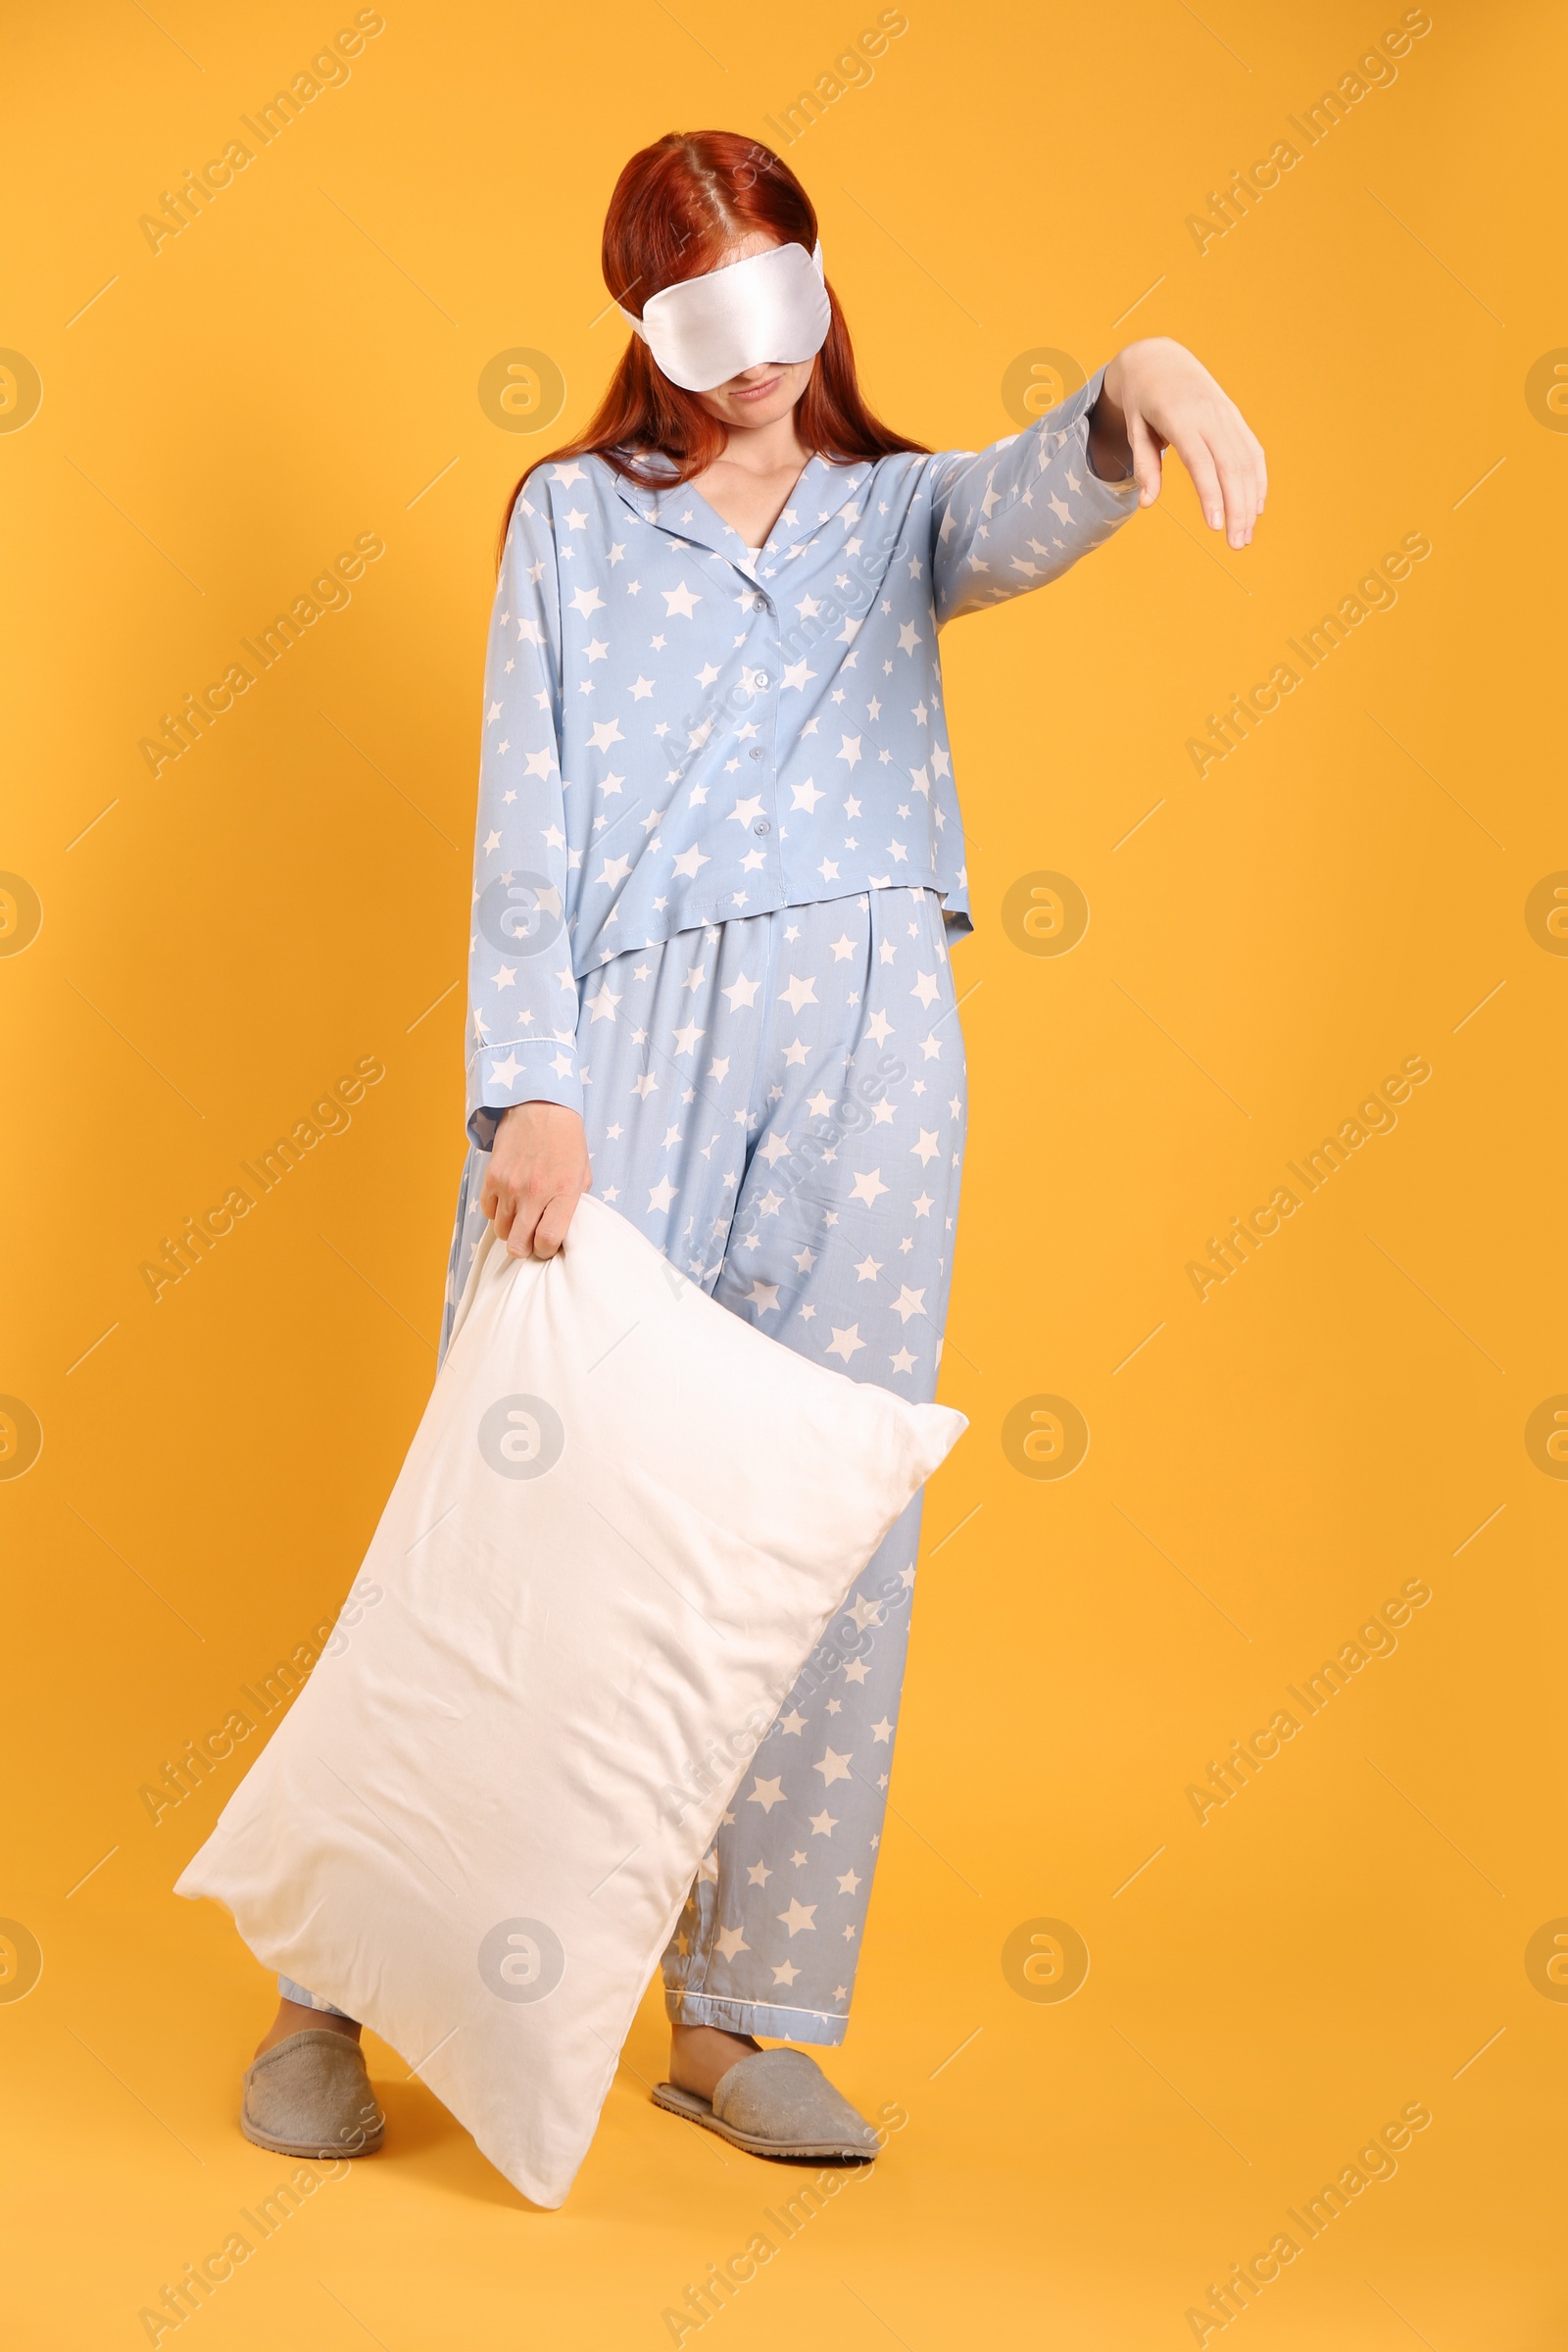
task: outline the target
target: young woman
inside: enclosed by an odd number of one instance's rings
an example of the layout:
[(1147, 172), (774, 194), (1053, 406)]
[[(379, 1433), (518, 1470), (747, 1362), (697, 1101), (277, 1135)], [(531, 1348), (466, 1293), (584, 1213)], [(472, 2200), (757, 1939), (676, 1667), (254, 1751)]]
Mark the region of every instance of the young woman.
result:
[[(600, 410), (583, 436), (529, 468), (509, 507), (489, 641), (475, 872), (467, 1134), (441, 1345), (487, 1219), (516, 1256), (557, 1252), (590, 1185), (729, 1308), (816, 1361), (928, 1399), (936, 1388), (964, 1139), (966, 1082), (947, 943), (972, 929), (936, 640), (946, 621), (1051, 581), (1156, 497), (1167, 445), (1189, 466), (1208, 523), (1245, 547), (1265, 500), (1263, 453), (1234, 406), (1193, 355), (1163, 338), (1129, 345), (1054, 412), (982, 451), (932, 453), (882, 426), (862, 402), (845, 318), (823, 275), (814, 208), (784, 161), (736, 135), (670, 134), (631, 159), (613, 191), (603, 241), (604, 276), (634, 331)], [(882, 1544), (760, 1746), (692, 1889), (662, 1966), (673, 2047), (659, 2102), (763, 2153), (868, 2157), (875, 2137), (802, 2048), (760, 2051), (757, 2036), (819, 2047), (843, 2039), (885, 1808), (915, 1570), (918, 1501)], [(377, 2144), (382, 2130), (351, 2019), (285, 1980), (280, 2008), (246, 2079), (245, 2130), (273, 2148)]]

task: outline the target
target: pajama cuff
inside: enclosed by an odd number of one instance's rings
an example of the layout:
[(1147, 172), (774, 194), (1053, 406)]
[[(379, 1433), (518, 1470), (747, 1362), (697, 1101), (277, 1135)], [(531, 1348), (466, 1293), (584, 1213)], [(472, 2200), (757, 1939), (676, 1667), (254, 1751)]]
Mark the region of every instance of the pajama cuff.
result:
[(1079, 433), (1084, 466), (1090, 483), (1099, 491), (1110, 494), (1110, 509), (1119, 518), (1125, 511), (1126, 492), (1137, 490), (1136, 473), (1131, 462), (1121, 476), (1103, 476), (1097, 471), (1091, 460), (1089, 448), (1090, 413), (1100, 396), (1107, 367), (1102, 365), (1084, 387), (1085, 398), (1075, 426)]
[(689, 2026), (709, 2025), (730, 2032), (823, 2046), (839, 2046), (846, 2036), (848, 2016), (756, 2003), (666, 1988), (664, 1998), (666, 2015), (671, 2022)]
[(474, 1145), (486, 1152), (492, 1149), (497, 1126), (507, 1107), (530, 1102), (549, 1102), (582, 1113), (584, 1098), (573, 1040), (532, 1039), (485, 1047), (475, 1054), (468, 1065), (468, 1103), (467, 1132)]
[(280, 1973), (277, 1978), (277, 1989), (281, 1998), (320, 2013), (343, 2017), (349, 2014), (315, 1992)]

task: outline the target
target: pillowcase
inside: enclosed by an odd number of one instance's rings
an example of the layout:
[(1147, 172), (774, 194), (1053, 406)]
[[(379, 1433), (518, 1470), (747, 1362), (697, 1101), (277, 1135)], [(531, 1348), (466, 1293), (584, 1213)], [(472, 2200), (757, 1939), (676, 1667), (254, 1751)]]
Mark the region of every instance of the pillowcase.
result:
[(882, 1536), (967, 1425), (952, 1408), (914, 1403), (804, 1359), (710, 1299), (614, 1210), (590, 1197), (579, 1202), (565, 1250), (550, 1261), (513, 1258), (490, 1227), (466, 1286), (448, 1354), (339, 1626), (308, 1684), (176, 1884), (178, 1894), (221, 1900), (258, 1959), (321, 1994), (396, 2047), (518, 2191), (546, 2208), (562, 2205), (588, 2147), (633, 2016), (753, 1750)]

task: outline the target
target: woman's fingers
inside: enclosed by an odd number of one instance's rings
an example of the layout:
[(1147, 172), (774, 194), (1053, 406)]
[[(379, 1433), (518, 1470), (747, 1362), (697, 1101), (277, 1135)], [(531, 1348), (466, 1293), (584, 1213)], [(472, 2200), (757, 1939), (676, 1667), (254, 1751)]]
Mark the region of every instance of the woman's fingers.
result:
[(510, 1255), (524, 1257), (534, 1253), (534, 1237), (545, 1202), (537, 1194), (525, 1188), (516, 1198), (509, 1228), (504, 1236)]
[(1213, 455), (1224, 506), (1225, 528), (1229, 545), (1238, 549), (1250, 541), (1257, 512), (1256, 478), (1250, 456), (1234, 433), (1225, 433), (1216, 438)]
[(1239, 480), (1244, 484), (1248, 510), (1248, 539), (1264, 506), (1267, 483), (1265, 459), (1261, 446), (1234, 406), (1229, 414), (1230, 440)]
[(1140, 412), (1134, 408), (1127, 412), (1126, 423), (1141, 506), (1151, 505), (1157, 499), (1161, 484), (1160, 443)]
[(510, 1231), (515, 1204), (514, 1197), (509, 1188), (498, 1184), (492, 1171), (487, 1170), (480, 1197), (481, 1212), (495, 1224), (498, 1233), (504, 1240)]
[(1260, 466), (1242, 436), (1239, 416), (1234, 422), (1223, 416), (1184, 425), (1172, 439), (1193, 479), (1204, 516), (1211, 528), (1224, 527), (1229, 545), (1238, 549), (1250, 542), (1260, 506)]
[(530, 1207), (527, 1192), (498, 1179), (492, 1171), (487, 1174), (480, 1196), (481, 1212), (493, 1223), (499, 1238), (507, 1242), (511, 1254), (527, 1255), (534, 1223), (538, 1214), (537, 1201)]
[(545, 1259), (556, 1255), (563, 1247), (578, 1201), (586, 1186), (573, 1176), (527, 1185), (517, 1197), (508, 1232), (496, 1220), (511, 1254)]
[(1260, 514), (1266, 504), (1267, 488), (1267, 466), (1265, 454), (1259, 441), (1243, 419), (1242, 428), (1252, 457), (1257, 480), (1257, 507)]
[(1220, 527), (1224, 514), (1224, 503), (1218, 471), (1213, 455), (1206, 441), (1196, 431), (1184, 423), (1181, 430), (1172, 435), (1173, 444), (1192, 477), (1205, 520), (1213, 528)]
[(542, 1259), (554, 1256), (562, 1249), (575, 1209), (578, 1194), (563, 1194), (555, 1197), (545, 1203), (534, 1231), (533, 1242), (533, 1255)]
[(1162, 451), (1173, 448), (1191, 475), (1206, 521), (1212, 529), (1224, 529), (1230, 547), (1240, 549), (1250, 542), (1267, 494), (1267, 470), (1262, 448), (1235, 404), (1191, 353), (1161, 337), (1131, 345), (1113, 361), (1116, 403), (1123, 412), (1141, 505), (1150, 506), (1159, 494)]
[(577, 1200), (591, 1184), (591, 1170), (580, 1114), (545, 1101), (509, 1108), (499, 1125), (480, 1194), (480, 1205), (513, 1256), (550, 1258), (561, 1249)]

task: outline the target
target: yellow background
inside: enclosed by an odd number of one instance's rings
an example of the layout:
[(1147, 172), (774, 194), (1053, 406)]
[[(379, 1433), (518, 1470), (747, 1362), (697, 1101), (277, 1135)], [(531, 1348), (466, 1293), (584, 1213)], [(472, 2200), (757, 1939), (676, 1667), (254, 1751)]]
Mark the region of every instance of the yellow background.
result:
[[(787, 151), (811, 191), (873, 404), (933, 446), (977, 446), (1009, 428), (1000, 384), (1020, 352), (1054, 346), (1090, 368), (1137, 333), (1179, 336), (1235, 395), (1269, 452), (1269, 511), (1244, 556), (1204, 532), (1186, 477), (1065, 584), (955, 627), (944, 646), (981, 932), (957, 956), (976, 1102), (944, 1394), (974, 1425), (934, 1488), (890, 1825), (841, 2084), (908, 2115), (886, 2155), (709, 2323), (730, 2346), (1031, 2343), (1148, 2352), (1196, 2340), (1185, 2315), (1411, 2101), (1433, 2123), (1261, 2295), (1245, 2328), (1262, 2347), (1543, 2347), (1561, 2342), (1566, 2007), (1526, 1975), (1526, 1942), (1567, 1909), (1560, 1722), (1564, 1486), (1526, 1452), (1527, 1416), (1568, 1386), (1560, 1181), (1564, 961), (1526, 928), (1530, 889), (1568, 863), (1560, 765), (1562, 473), (1568, 446), (1524, 382), (1568, 337), (1559, 260), (1562, 24), (1545, 7), (1453, 8), (1249, 217), (1200, 255), (1185, 219), (1352, 66), (1399, 10), (1134, 0), (1104, 11), (910, 1), (908, 31)], [(6, 1913), (40, 1939), (42, 1980), (0, 2016), (11, 2341), (22, 2351), (145, 2341), (135, 2315), (289, 2170), (237, 2134), (236, 2084), (272, 1994), (221, 1913), (170, 1893), (239, 1766), (152, 1826), (137, 1790), (340, 1602), (427, 1395), (462, 1137), (462, 1002), (482, 651), (500, 504), (532, 447), (480, 410), (480, 371), (512, 346), (549, 353), (567, 383), (558, 437), (584, 420), (620, 346), (596, 268), (602, 209), (624, 156), (672, 124), (760, 133), (877, 12), (711, 0), (569, 13), (397, 0), (352, 71), (155, 257), (136, 222), (300, 70), (352, 10), (100, 4), (14, 24), (1, 133), (12, 212), (1, 339), (39, 370), (42, 408), (0, 445), (6, 534), (3, 865), (40, 894), (42, 931), (1, 968), (7, 1188), (0, 1384), (40, 1417), (42, 1456), (0, 1494), (8, 1577)], [(652, 2110), (663, 2031), (652, 1996), (566, 2210), (529, 2212), (383, 2044), (368, 2044), (390, 2144), (288, 2221), (200, 2315), (217, 2346), (658, 2345), (663, 2311), (801, 2183)], [(363, 531), (386, 542), (353, 595), (156, 782), (136, 743)], [(136, 1268), (364, 1054), (387, 1076), (297, 1173), (156, 1306)], [(1246, 1269), (1200, 1303), (1183, 1267), (1409, 1054), (1434, 1075)], [(1413, 530), (1433, 554), (1246, 744), (1199, 779), (1185, 741)], [(1413, 1576), (1433, 1600), (1235, 1800), (1200, 1824), (1185, 1791)], [(999, 916), (1008, 886), (1040, 868), (1072, 876), (1092, 916), (1070, 955), (1020, 954)], [(1008, 1410), (1042, 1392), (1076, 1403), (1092, 1444), (1068, 1479), (1020, 1477), (1000, 1443)], [(1069, 2001), (1024, 1999), (1001, 1960), (1013, 1930), (1049, 1916), (1082, 1935), (1093, 1965)]]

